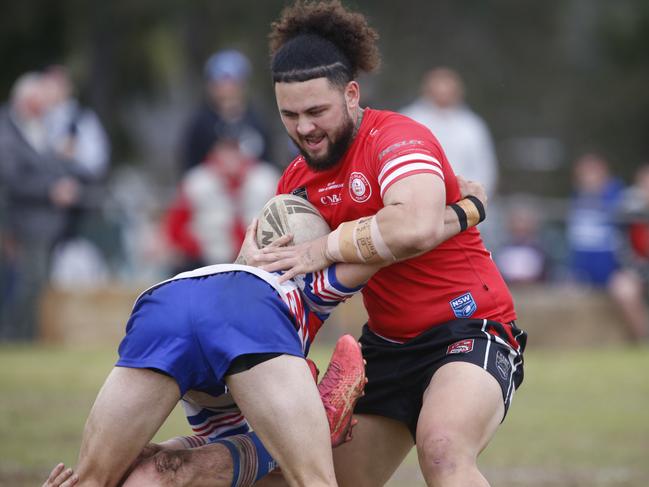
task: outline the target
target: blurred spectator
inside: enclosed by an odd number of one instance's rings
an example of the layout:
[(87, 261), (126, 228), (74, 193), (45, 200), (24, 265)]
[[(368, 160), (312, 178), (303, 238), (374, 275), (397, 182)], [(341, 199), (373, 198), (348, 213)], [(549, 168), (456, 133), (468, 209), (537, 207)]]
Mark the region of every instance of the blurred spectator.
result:
[[(627, 262), (636, 264), (638, 268), (649, 266), (649, 163), (640, 167), (636, 172), (633, 186), (632, 186), (625, 191), (620, 208), (620, 217), (626, 229), (625, 237), (628, 239), (628, 254), (626, 254)], [(649, 271), (649, 268), (643, 270)]]
[(12, 270), (14, 281), (11, 292), (3, 306), (2, 327), (0, 331), (0, 338), (8, 340), (29, 340), (35, 338), (37, 330), (38, 305), (40, 294), (47, 281), (51, 247), (66, 226), (69, 209), (80, 201), (82, 188), (78, 170), (50, 149), (44, 117), (48, 108), (48, 100), (43, 89), (42, 75), (34, 73), (28, 73), (19, 78), (14, 84), (8, 106), (1, 107), (0, 116), (0, 174), (6, 206), (6, 219), (3, 231), (3, 257)]
[(508, 235), (504, 243), (495, 254), (495, 260), (505, 280), (510, 284), (524, 284), (544, 282), (547, 278), (549, 273), (549, 260), (541, 240), (540, 226), (538, 210), (530, 204), (521, 201), (511, 202), (506, 214)]
[(219, 139), (223, 133), (234, 129), (238, 132), (241, 149), (249, 158), (267, 161), (271, 160), (268, 130), (265, 123), (249, 102), (246, 90), (248, 79), (251, 73), (250, 61), (241, 53), (235, 50), (224, 50), (216, 53), (207, 60), (204, 71), (205, 79), (206, 99), (191, 119), (184, 135), (181, 150), (181, 167), (182, 173), (205, 160), (215, 141)]
[(105, 195), (102, 186), (109, 168), (110, 158), (110, 147), (109, 140), (103, 126), (94, 111), (87, 107), (82, 106), (74, 96), (74, 89), (68, 70), (62, 65), (52, 65), (45, 70), (42, 81), (44, 94), (47, 98), (48, 109), (44, 119), (50, 148), (57, 156), (68, 161), (74, 168), (84, 189), (84, 202), (87, 207), (75, 204), (69, 208), (66, 228), (62, 232), (53, 253), (51, 278), (52, 284), (59, 287), (102, 285), (106, 278), (105, 259), (95, 244), (83, 235), (83, 227), (89, 213), (95, 222), (99, 207)]
[(231, 262), (236, 258), (247, 226), (270, 198), (275, 194), (278, 174), (270, 164), (250, 158), (240, 147), (238, 133), (225, 133), (214, 143), (205, 161), (191, 169), (183, 177), (176, 199), (168, 211), (165, 227), (166, 233), (172, 246), (182, 257), (177, 272), (204, 265)]
[(52, 286), (58, 289), (66, 289), (70, 291), (76, 291), (80, 289), (88, 290), (106, 285), (109, 280), (109, 270), (105, 258), (96, 245), (84, 238), (75, 238), (66, 241), (64, 245), (57, 245), (53, 251), (50, 273), (50, 281)]
[(630, 332), (632, 339), (636, 340), (645, 333), (648, 318), (646, 308), (642, 299), (642, 283), (636, 274), (621, 267), (622, 237), (618, 223), (618, 219), (624, 188), (623, 183), (611, 175), (608, 162), (603, 156), (596, 154), (586, 154), (577, 159), (574, 165), (574, 190), (567, 222), (567, 235), (572, 275), (577, 282), (606, 290), (621, 309), (624, 321)]
[(103, 179), (107, 172), (110, 160), (110, 144), (103, 126), (94, 111), (81, 105), (73, 95), (73, 86), (67, 69), (63, 66), (56, 65), (48, 68), (43, 75), (43, 82), (46, 96), (49, 97), (49, 109), (45, 117), (45, 123), (48, 134), (48, 141), (53, 150), (62, 157), (73, 162), (78, 166), (79, 172), (87, 181), (97, 181)]
[(455, 172), (469, 179), (481, 182), (485, 187), (489, 197), (495, 195), (498, 177), (498, 164), (490, 133), (484, 121), (464, 103), (464, 84), (458, 73), (448, 68), (441, 67), (430, 70), (423, 79), (420, 97), (413, 103), (403, 108), (401, 112), (428, 127), (440, 142)]
[(567, 222), (567, 240), (569, 251), (570, 266), (574, 278), (579, 282), (591, 284), (595, 286), (604, 287), (608, 285), (611, 275), (619, 268), (618, 253), (620, 246), (620, 235), (614, 219), (624, 187), (621, 181), (611, 176), (608, 163), (602, 156), (595, 154), (586, 154), (577, 159), (573, 168), (573, 190)]
[(159, 281), (169, 277), (168, 258), (168, 246), (165, 240), (161, 238), (161, 225), (165, 210), (161, 202), (170, 200), (169, 190), (157, 183), (146, 168), (135, 165), (123, 165), (114, 171), (110, 181), (110, 199), (106, 200), (106, 218), (117, 230), (118, 240), (114, 246), (117, 275), (122, 282), (134, 287), (148, 286), (150, 282)]
[(623, 279), (618, 278), (619, 283), (613, 288), (618, 295), (618, 301), (624, 303), (623, 309), (627, 318), (632, 339), (639, 341), (649, 339), (649, 311), (647, 303), (647, 289), (649, 282), (649, 164), (644, 164), (637, 170), (633, 186), (624, 193), (619, 213), (620, 220), (624, 231), (622, 258), (621, 258), (623, 269), (620, 273)]

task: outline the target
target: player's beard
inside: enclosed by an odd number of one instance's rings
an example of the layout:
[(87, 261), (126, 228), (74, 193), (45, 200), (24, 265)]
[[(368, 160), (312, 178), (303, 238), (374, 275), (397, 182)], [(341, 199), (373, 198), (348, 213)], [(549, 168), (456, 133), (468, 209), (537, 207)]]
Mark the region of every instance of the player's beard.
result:
[(329, 141), (329, 146), (327, 151), (322, 156), (316, 157), (312, 156), (305, 150), (300, 142), (291, 137), (293, 141), (306, 161), (308, 166), (315, 171), (325, 171), (335, 166), (344, 155), (350, 145), (354, 135), (354, 122), (345, 110), (345, 116), (342, 124), (339, 130), (331, 137), (325, 134), (325, 138)]

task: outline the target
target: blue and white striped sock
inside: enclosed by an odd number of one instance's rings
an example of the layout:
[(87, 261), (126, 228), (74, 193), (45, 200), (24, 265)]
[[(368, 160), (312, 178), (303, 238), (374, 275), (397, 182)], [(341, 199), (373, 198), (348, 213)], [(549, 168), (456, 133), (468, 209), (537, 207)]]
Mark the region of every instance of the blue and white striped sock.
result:
[(218, 440), (214, 443), (221, 443), (228, 448), (233, 460), (233, 478), (231, 487), (249, 487), (255, 482), (269, 473), (278, 466), (276, 461), (272, 457), (263, 445), (261, 441), (253, 431), (249, 433), (230, 437)]

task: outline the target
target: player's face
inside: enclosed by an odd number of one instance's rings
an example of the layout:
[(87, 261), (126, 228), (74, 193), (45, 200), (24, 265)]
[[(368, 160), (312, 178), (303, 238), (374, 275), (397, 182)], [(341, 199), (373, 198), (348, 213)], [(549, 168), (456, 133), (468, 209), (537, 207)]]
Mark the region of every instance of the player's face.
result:
[(354, 130), (354, 123), (358, 110), (359, 91), (357, 82), (352, 81), (343, 89), (332, 84), (324, 77), (301, 82), (275, 83), (275, 91), (280, 115), (288, 133), (312, 169), (322, 171), (335, 166), (344, 154), (352, 141)]

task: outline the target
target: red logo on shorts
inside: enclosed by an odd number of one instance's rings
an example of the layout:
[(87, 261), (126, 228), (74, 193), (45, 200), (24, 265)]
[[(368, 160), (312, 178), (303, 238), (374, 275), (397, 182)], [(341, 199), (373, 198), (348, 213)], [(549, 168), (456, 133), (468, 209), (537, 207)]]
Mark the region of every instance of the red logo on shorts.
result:
[(467, 340), (462, 340), (455, 343), (447, 347), (447, 355), (452, 354), (467, 353), (473, 351), (474, 339), (465, 339)]

